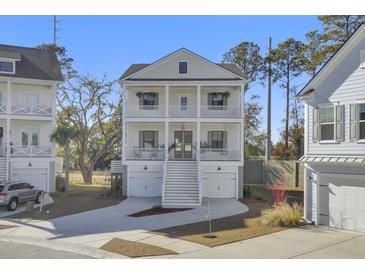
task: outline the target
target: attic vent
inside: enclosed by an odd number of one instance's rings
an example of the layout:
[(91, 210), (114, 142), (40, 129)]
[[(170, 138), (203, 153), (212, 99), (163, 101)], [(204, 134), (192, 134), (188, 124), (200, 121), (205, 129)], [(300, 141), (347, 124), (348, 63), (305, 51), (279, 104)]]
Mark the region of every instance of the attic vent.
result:
[(361, 69), (365, 69), (365, 49), (361, 50), (360, 51), (360, 67)]

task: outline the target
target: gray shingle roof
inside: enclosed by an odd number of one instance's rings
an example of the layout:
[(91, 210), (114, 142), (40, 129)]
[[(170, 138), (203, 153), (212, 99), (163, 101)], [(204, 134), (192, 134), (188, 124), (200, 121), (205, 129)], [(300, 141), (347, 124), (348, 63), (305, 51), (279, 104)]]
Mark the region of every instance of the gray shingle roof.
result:
[[(132, 64), (132, 65), (128, 67), (126, 71), (124, 72), (120, 78), (121, 79), (122, 79), (150, 65), (151, 64)], [(238, 75), (239, 76), (244, 77), (242, 70), (234, 64), (215, 64), (229, 71)]]
[(57, 61), (57, 59), (54, 53), (48, 50), (7, 45), (0, 44), (0, 57), (8, 58), (17, 59), (16, 57), (20, 57), (21, 61), (16, 62), (16, 74), (8, 74), (0, 73), (0, 76), (19, 78), (37, 79), (42, 80), (63, 81), (63, 77)]

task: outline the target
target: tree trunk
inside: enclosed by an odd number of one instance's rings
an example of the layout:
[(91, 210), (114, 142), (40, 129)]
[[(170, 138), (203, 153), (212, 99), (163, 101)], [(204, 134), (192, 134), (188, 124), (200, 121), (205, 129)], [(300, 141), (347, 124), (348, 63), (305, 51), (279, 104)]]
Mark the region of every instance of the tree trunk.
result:
[(70, 165), (70, 147), (68, 142), (65, 146), (65, 192), (68, 192), (69, 188), (69, 183)]
[(85, 184), (92, 184), (93, 172), (94, 172), (94, 168), (93, 166), (91, 167), (85, 167), (82, 169), (82, 173), (83, 179)]
[(285, 148), (288, 149), (289, 145), (288, 136), (289, 138), (289, 105), (290, 89), (289, 82), (287, 82), (286, 102), (286, 110), (285, 127)]

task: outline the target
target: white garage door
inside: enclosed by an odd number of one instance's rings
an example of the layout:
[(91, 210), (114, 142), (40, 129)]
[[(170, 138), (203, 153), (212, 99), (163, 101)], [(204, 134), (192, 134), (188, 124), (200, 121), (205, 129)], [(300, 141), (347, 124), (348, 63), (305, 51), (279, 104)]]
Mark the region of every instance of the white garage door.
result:
[(203, 178), (203, 197), (216, 198), (236, 198), (236, 173), (217, 173), (211, 172), (213, 173), (204, 173)]
[(48, 191), (47, 184), (47, 169), (43, 168), (14, 168), (12, 174), (12, 180), (16, 181), (20, 181), (24, 182), (29, 183), (32, 185), (45, 191)]
[(129, 196), (136, 197), (158, 197), (162, 196), (162, 176), (160, 172), (130, 172), (129, 177)]
[[(330, 226), (338, 228), (360, 231), (365, 231), (365, 184), (364, 180), (361, 180), (349, 178), (325, 178), (320, 180), (321, 184), (324, 182), (328, 184), (327, 195), (323, 194), (321, 195), (323, 200), (328, 199), (328, 216), (329, 214), (328, 222)], [(323, 203), (319, 203), (321, 208), (320, 212), (326, 212), (326, 207)]]

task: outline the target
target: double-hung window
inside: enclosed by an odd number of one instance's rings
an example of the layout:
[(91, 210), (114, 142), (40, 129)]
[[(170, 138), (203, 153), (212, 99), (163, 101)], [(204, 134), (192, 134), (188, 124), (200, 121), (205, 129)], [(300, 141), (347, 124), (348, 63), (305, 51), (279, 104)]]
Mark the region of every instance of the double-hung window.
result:
[(361, 140), (365, 140), (365, 104), (360, 104), (359, 107), (359, 139)]
[(211, 92), (213, 93), (208, 93), (208, 109), (213, 110), (221, 110), (226, 109), (227, 103), (227, 96), (222, 92)]
[(144, 130), (139, 132), (139, 148), (147, 149), (158, 148), (158, 131), (150, 130)]
[(225, 149), (227, 149), (227, 132), (225, 131), (208, 131), (208, 148), (214, 151), (221, 151)]
[(334, 110), (335, 110), (334, 106), (325, 106), (327, 107), (322, 107), (319, 109), (320, 125), (320, 137), (321, 141), (334, 140), (335, 136), (335, 114)]

